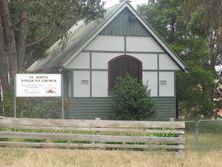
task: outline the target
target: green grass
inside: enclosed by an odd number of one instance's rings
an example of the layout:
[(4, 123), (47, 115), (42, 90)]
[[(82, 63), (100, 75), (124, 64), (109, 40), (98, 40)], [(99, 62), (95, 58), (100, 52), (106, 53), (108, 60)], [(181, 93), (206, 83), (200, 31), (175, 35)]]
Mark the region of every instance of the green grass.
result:
[[(198, 146), (201, 147), (222, 147), (222, 121), (217, 121), (219, 122), (213, 121), (206, 121), (208, 122), (203, 121), (201, 122), (200, 122), (198, 127), (199, 129)], [(187, 148), (192, 148), (195, 144), (195, 123), (189, 122), (190, 123), (186, 123), (186, 129), (185, 133), (186, 145)]]
[[(19, 129), (1, 128), (0, 130), (3, 131), (10, 131), (23, 132), (42, 133), (56, 133), (75, 134), (83, 134), (90, 135), (94, 134), (101, 135), (107, 135), (114, 136), (112, 135), (119, 136), (137, 136), (156, 137), (175, 137), (178, 135), (174, 134), (168, 134), (162, 133), (164, 134), (156, 133), (137, 132), (102, 132), (88, 131), (84, 131), (60, 130), (41, 130), (23, 129)], [(14, 139), (8, 138), (10, 139), (0, 139), (0, 141), (5, 141), (24, 142), (33, 142), (37, 143), (41, 142), (46, 143), (67, 143), (84, 144), (88, 144), (92, 143), (88, 141), (64, 140), (49, 140), (31, 139)], [(120, 142), (99, 142), (102, 144), (123, 144)], [(139, 144), (143, 145), (148, 143), (140, 142), (133, 142), (131, 143), (124, 143), (127, 144)], [(166, 129), (161, 129), (164, 130), (175, 130), (171, 128), (164, 128)], [(124, 150), (123, 148), (122, 150)]]

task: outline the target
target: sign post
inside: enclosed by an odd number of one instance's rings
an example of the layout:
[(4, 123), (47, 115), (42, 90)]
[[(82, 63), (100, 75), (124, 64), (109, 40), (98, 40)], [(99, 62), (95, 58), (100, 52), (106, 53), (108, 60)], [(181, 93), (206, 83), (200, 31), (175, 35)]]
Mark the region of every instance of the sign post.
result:
[(64, 88), (63, 79), (63, 75), (61, 78), (61, 83), (62, 97), (62, 119), (66, 118), (65, 117), (64, 108)]
[(64, 120), (64, 102), (63, 83), (63, 79), (61, 74), (16, 74), (15, 79), (15, 83), (14, 110), (14, 117), (16, 117), (16, 97), (62, 97), (62, 117)]
[(16, 75), (14, 78), (14, 116), (16, 119), (16, 90), (15, 92), (16, 88)]

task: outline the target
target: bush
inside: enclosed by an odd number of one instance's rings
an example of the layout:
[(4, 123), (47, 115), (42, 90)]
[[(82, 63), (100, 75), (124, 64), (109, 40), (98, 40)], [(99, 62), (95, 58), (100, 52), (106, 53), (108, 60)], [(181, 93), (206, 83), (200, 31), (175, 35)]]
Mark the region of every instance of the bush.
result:
[(61, 118), (61, 110), (62, 112), (61, 103), (61, 98), (51, 98), (45, 97), (47, 98), (41, 97), (43, 98), (40, 97), (36, 98), (25, 98), (23, 104), (23, 106), (26, 102), (26, 107), (24, 107), (18, 111), (19, 113), (19, 117), (38, 118), (43, 118), (56, 119)]
[(118, 78), (116, 84), (113, 89), (112, 91), (113, 101), (113, 105), (116, 115), (115, 113), (115, 117), (116, 119), (125, 120), (148, 120), (155, 111), (156, 110), (154, 101), (153, 100), (150, 96), (150, 90), (148, 90), (148, 85), (143, 85), (143, 83), (142, 82), (127, 75), (123, 78)]
[[(16, 107), (17, 117), (39, 118), (61, 118), (61, 109), (62, 111), (61, 104), (61, 98), (50, 98), (46, 97), (46, 98), (41, 97), (31, 98), (24, 98), (18, 97), (20, 98), (16, 98)], [(14, 103), (13, 105), (14, 97), (13, 92), (9, 92), (4, 95), (3, 101), (1, 101), (0, 106), (1, 110), (2, 109), (4, 108), (4, 112), (1, 113), (2, 116), (9, 117), (13, 117), (14, 115)], [(65, 102), (65, 109), (67, 106), (67, 102)]]

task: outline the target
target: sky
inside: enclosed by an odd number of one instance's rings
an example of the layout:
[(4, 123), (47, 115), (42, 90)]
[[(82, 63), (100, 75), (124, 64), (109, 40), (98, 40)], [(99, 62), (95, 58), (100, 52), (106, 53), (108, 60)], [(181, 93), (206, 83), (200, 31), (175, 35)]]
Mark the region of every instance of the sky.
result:
[[(144, 4), (142, 3), (146, 3), (149, 1), (147, 0), (131, 0), (131, 4), (136, 10), (136, 6), (139, 5)], [(107, 3), (105, 3), (105, 8), (107, 8), (116, 4), (119, 3), (119, 0), (102, 0)]]

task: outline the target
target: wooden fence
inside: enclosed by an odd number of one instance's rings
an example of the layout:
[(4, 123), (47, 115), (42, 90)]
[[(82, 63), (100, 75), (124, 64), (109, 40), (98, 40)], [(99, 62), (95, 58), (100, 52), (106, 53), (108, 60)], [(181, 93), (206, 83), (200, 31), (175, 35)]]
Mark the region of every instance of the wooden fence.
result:
[(131, 149), (142, 150), (153, 149), (176, 150), (183, 150), (185, 141), (184, 134), (185, 122), (166, 122), (134, 121), (122, 121), (92, 120), (67, 120), (45, 119), (10, 118), (0, 118), (0, 147), (24, 147), (47, 148), (90, 148), (113, 149)]

